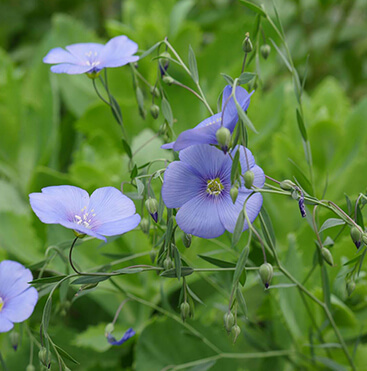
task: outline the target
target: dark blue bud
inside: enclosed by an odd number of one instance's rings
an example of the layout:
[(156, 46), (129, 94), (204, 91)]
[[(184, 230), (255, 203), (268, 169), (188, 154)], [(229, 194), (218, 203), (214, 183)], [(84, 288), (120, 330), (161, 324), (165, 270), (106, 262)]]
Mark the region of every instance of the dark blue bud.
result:
[(306, 209), (304, 203), (304, 197), (302, 194), (298, 202), (299, 203), (299, 207), (301, 214), (301, 215), (303, 218), (306, 217)]

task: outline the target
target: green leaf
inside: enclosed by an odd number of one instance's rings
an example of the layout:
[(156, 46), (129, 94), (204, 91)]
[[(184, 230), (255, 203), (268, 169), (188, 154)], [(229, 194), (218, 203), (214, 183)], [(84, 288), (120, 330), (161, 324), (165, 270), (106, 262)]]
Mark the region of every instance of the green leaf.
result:
[(329, 218), (324, 222), (319, 231), (319, 233), (320, 233), (327, 229), (340, 225), (344, 225), (345, 223), (345, 221), (341, 219), (337, 218)]
[(224, 73), (221, 73), (222, 76), (225, 80), (230, 86), (233, 86), (233, 81), (234, 81), (232, 77)]
[(257, 75), (254, 73), (244, 72), (239, 76), (238, 80), (238, 84), (241, 85), (243, 85), (248, 83), (253, 80), (253, 78)]
[(266, 17), (266, 14), (263, 9), (262, 9), (258, 6), (246, 0), (240, 0), (241, 3), (249, 9), (264, 17)]
[(356, 217), (357, 216), (356, 220), (357, 224), (363, 228), (364, 228), (364, 224), (363, 215), (361, 211), (360, 205), (357, 205), (357, 213)]
[(126, 153), (131, 160), (132, 156), (132, 153), (130, 145), (128, 144), (126, 140), (122, 139), (121, 139), (123, 147)]
[(224, 268), (232, 268), (236, 266), (236, 264), (234, 263), (219, 259), (208, 256), (202, 255), (198, 255), (198, 257), (216, 266)]
[(190, 44), (189, 46), (189, 51), (188, 55), (189, 69), (191, 73), (192, 78), (195, 83), (199, 83), (199, 76), (198, 72), (197, 63), (194, 51), (191, 46)]
[(141, 268), (123, 268), (121, 269), (120, 269), (113, 271), (113, 273), (124, 274), (133, 274), (142, 272), (145, 269)]
[(65, 277), (67, 276), (63, 275), (59, 275), (61, 276), (57, 276), (49, 277), (39, 278), (29, 282), (29, 284), (35, 285), (39, 285), (44, 284), (58, 282)]
[(308, 139), (306, 129), (304, 123), (303, 118), (300, 113), (298, 109), (296, 109), (296, 113), (298, 125), (300, 131), (303, 139), (306, 143)]
[(77, 361), (70, 355), (64, 350), (55, 344), (56, 345), (54, 345), (57, 350), (62, 357), (67, 359), (75, 364), (79, 364), (79, 362)]
[(47, 333), (49, 322), (51, 316), (52, 302), (52, 296), (49, 296), (44, 307), (42, 317), (42, 328), (45, 334), (46, 333)]
[(327, 369), (335, 371), (347, 371), (347, 369), (343, 366), (333, 360), (330, 359), (325, 357), (315, 356), (314, 359), (318, 362), (327, 367)]
[(244, 122), (245, 125), (251, 129), (254, 133), (258, 134), (258, 133), (251, 121), (248, 117), (246, 113), (244, 112), (242, 108), (239, 104), (237, 100), (234, 95), (233, 96), (238, 114), (240, 119)]
[(239, 281), (241, 275), (245, 267), (247, 260), (249, 252), (249, 247), (250, 246), (246, 245), (241, 252), (238, 261), (236, 265), (236, 269), (234, 273), (232, 286), (235, 286)]
[(264, 235), (265, 239), (269, 246), (273, 246), (275, 249), (276, 243), (276, 239), (274, 231), (271, 220), (264, 206), (261, 210), (260, 212), (260, 216), (261, 228)]
[[(160, 276), (171, 278), (176, 278), (177, 276), (176, 269), (170, 269), (161, 273)], [(194, 272), (193, 268), (184, 266), (182, 266), (181, 269), (181, 276), (186, 276), (190, 275)]]
[(187, 290), (190, 296), (196, 301), (201, 304), (205, 306), (205, 303), (192, 291), (188, 285), (186, 285)]
[(157, 49), (162, 42), (160, 41), (159, 41), (150, 48), (140, 55), (139, 60), (141, 60), (150, 54), (156, 49)]
[(215, 360), (209, 360), (187, 369), (187, 371), (205, 371), (209, 370), (215, 365), (217, 361)]
[(248, 315), (248, 311), (246, 302), (241, 290), (238, 286), (236, 292), (236, 298), (240, 309), (247, 319)]
[(241, 209), (241, 212), (239, 214), (232, 237), (232, 246), (236, 246), (239, 241), (243, 231), (244, 227), (245, 216), (243, 211)]
[(142, 196), (142, 195), (144, 191), (144, 184), (141, 180), (137, 178), (138, 179), (135, 179), (137, 187), (138, 195), (141, 196)]
[(182, 270), (180, 254), (176, 246), (174, 246), (173, 249), (173, 254), (175, 267), (176, 275), (178, 279), (179, 281), (181, 277), (181, 268)]
[(84, 284), (97, 283), (104, 281), (110, 278), (109, 276), (82, 276), (70, 283), (72, 284), (76, 284), (80, 285)]
[(130, 175), (130, 179), (134, 179), (138, 174), (138, 169), (136, 164), (135, 164), (132, 170)]
[(278, 47), (274, 41), (270, 38), (269, 38), (272, 43), (274, 47), (277, 51), (280, 56), (283, 60), (286, 66), (291, 73), (293, 73), (292, 67), (291, 66), (289, 62), (285, 56), (282, 52)]
[(231, 170), (231, 184), (234, 184), (235, 180), (237, 175), (241, 173), (241, 167), (239, 159), (240, 157), (240, 151), (236, 151), (235, 155), (233, 159)]
[(169, 103), (165, 97), (163, 97), (161, 103), (161, 107), (163, 115), (170, 127), (174, 126), (173, 125), (173, 115), (171, 107)]

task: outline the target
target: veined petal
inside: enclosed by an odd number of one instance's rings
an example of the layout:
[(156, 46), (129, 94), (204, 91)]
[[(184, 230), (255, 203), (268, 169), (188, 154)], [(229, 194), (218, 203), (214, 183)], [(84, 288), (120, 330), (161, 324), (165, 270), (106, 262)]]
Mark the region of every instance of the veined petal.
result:
[(125, 332), (125, 333), (122, 338), (118, 341), (110, 334), (107, 334), (107, 338), (108, 342), (112, 345), (117, 345), (115, 346), (121, 345), (137, 333), (131, 328)]
[[(235, 205), (229, 196), (221, 198), (217, 204), (217, 212), (219, 213), (220, 219), (224, 226), (229, 232), (233, 233), (239, 214), (243, 208), (245, 202), (251, 193), (252, 192), (242, 192), (240, 191), (237, 198)], [(261, 209), (263, 200), (261, 194), (255, 192), (246, 203), (246, 212), (249, 218), (251, 223), (255, 220)], [(243, 231), (244, 230), (248, 229), (248, 224), (245, 219)]]
[(14, 326), (12, 322), (10, 322), (0, 311), (0, 333), (7, 332), (11, 330)]
[(75, 215), (79, 214), (84, 207), (88, 207), (89, 200), (89, 196), (87, 192), (79, 187), (67, 186), (54, 186), (43, 188), (41, 193), (33, 193), (29, 195), (31, 207), (40, 220), (44, 223), (49, 224), (56, 224), (62, 221), (67, 222), (73, 222)]
[(141, 218), (139, 214), (134, 214), (134, 215), (118, 220), (110, 222), (105, 223), (100, 225), (93, 231), (104, 236), (111, 236), (120, 235), (129, 231), (133, 229), (139, 225)]
[(103, 44), (95, 43), (76, 43), (78, 44), (74, 44), (66, 46), (66, 50), (70, 52), (79, 62), (80, 63), (85, 65), (88, 62), (94, 61), (92, 60), (98, 61), (101, 53), (104, 47), (104, 45)]
[(88, 228), (80, 224), (78, 224), (75, 222), (60, 221), (59, 224), (65, 227), (66, 228), (74, 230), (82, 234), (85, 234), (98, 239), (102, 240), (106, 242), (107, 240), (105, 237), (94, 231), (94, 229)]
[(76, 64), (78, 63), (78, 59), (77, 59), (71, 54), (67, 51), (62, 48), (58, 47), (50, 50), (47, 55), (43, 58), (43, 62), (49, 64), (65, 63), (72, 64)]
[(88, 213), (97, 215), (93, 220), (92, 229), (96, 228), (101, 225), (110, 222), (116, 221), (134, 215), (136, 210), (133, 201), (131, 200), (120, 191), (113, 187), (105, 187), (97, 189), (93, 192), (90, 198), (89, 209)]
[(3, 308), (1, 312), (3, 316), (12, 322), (18, 323), (23, 321), (29, 318), (33, 312), (33, 311), (38, 299), (38, 294), (37, 290), (33, 287), (29, 287), (29, 288), (19, 295), (12, 298), (6, 301)]
[(198, 195), (183, 205), (176, 214), (176, 220), (179, 227), (186, 233), (205, 238), (214, 238), (219, 236), (224, 233), (225, 229), (220, 220), (217, 209), (217, 201), (215, 197), (204, 195)]
[(193, 167), (203, 178), (208, 179), (214, 179), (222, 174), (222, 168), (230, 167), (232, 162), (229, 156), (224, 154), (223, 152), (215, 147), (208, 145), (195, 145), (197, 146), (192, 146), (180, 152), (179, 156), (181, 161)]
[(213, 115), (207, 118), (197, 125), (194, 129), (199, 128), (210, 126), (214, 124), (219, 124), (221, 123), (221, 119), (222, 113), (220, 112), (218, 113)]
[(165, 205), (169, 208), (175, 208), (180, 207), (200, 193), (206, 186), (206, 181), (201, 177), (199, 173), (190, 166), (181, 161), (174, 161), (167, 168), (164, 175), (164, 180), (162, 188), (162, 195)]
[(0, 296), (4, 301), (9, 300), (18, 295), (19, 295), (31, 286), (27, 283), (33, 280), (32, 272), (21, 264), (17, 262), (9, 260), (5, 260), (0, 263)]
[(82, 74), (94, 69), (93, 68), (92, 66), (84, 65), (68, 64), (65, 63), (61, 64), (55, 65), (51, 67), (51, 71), (54, 73), (64, 73), (73, 75), (74, 74)]
[(252, 170), (250, 169), (255, 166), (255, 161), (254, 157), (249, 149), (242, 146), (237, 145), (232, 151), (232, 157), (234, 157), (236, 152), (240, 149), (240, 160), (242, 174), (248, 170)]

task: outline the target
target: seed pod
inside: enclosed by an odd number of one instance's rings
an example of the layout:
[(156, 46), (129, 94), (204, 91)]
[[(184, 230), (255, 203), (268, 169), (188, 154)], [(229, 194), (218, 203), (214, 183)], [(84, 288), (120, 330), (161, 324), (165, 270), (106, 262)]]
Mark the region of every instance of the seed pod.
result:
[(150, 112), (153, 118), (156, 119), (158, 118), (160, 109), (159, 110), (159, 106), (155, 104), (152, 104), (150, 108)]
[(323, 247), (322, 246), (321, 253), (322, 251), (322, 255), (325, 261), (331, 266), (333, 266), (334, 265), (333, 258), (331, 253), (327, 248)]
[(246, 53), (250, 53), (253, 49), (252, 43), (249, 36), (249, 33), (246, 33), (246, 36), (243, 42), (242, 47), (243, 51)]
[(349, 280), (347, 283), (346, 287), (348, 295), (349, 297), (352, 294), (355, 289), (356, 285), (354, 280)]
[(291, 181), (287, 179), (281, 182), (280, 183), (280, 188), (282, 188), (284, 190), (293, 190), (296, 185)]
[(217, 130), (216, 135), (216, 137), (218, 144), (224, 152), (227, 152), (229, 144), (230, 144), (231, 136), (230, 130), (222, 126)]
[(40, 361), (45, 367), (49, 368), (51, 361), (51, 356), (50, 354), (45, 347), (41, 347), (41, 348), (39, 351), (38, 356)]
[(114, 325), (111, 323), (110, 323), (106, 325), (105, 330), (105, 334), (111, 334), (114, 330)]
[(270, 45), (266, 44), (265, 44), (260, 47), (260, 52), (262, 56), (265, 60), (267, 59), (271, 51), (271, 49)]
[(273, 276), (273, 269), (272, 265), (268, 263), (265, 263), (261, 265), (259, 269), (259, 273), (263, 283), (264, 283), (266, 289), (267, 288), (268, 288)]
[(241, 332), (241, 329), (240, 328), (237, 324), (232, 327), (231, 332), (233, 335), (233, 343), (235, 343), (238, 337)]
[(35, 371), (36, 370), (34, 365), (32, 364), (30, 364), (26, 367), (26, 371)]
[(153, 96), (157, 97), (160, 97), (160, 93), (159, 89), (155, 86), (153, 86), (150, 88), (150, 92)]
[(150, 249), (149, 255), (152, 263), (154, 263), (157, 253), (156, 252), (153, 248), (151, 251)]
[(254, 180), (254, 175), (253, 171), (249, 170), (245, 172), (244, 177), (245, 187), (249, 189), (252, 187)]
[(237, 186), (233, 186), (230, 190), (230, 195), (233, 203), (234, 205), (238, 196), (238, 188)]
[(144, 218), (142, 218), (140, 224), (141, 230), (142, 228), (143, 233), (148, 234), (149, 234), (149, 223), (148, 219)]
[(190, 234), (184, 233), (182, 237), (182, 240), (185, 247), (188, 248), (191, 246), (192, 239), (192, 235)]
[(234, 314), (233, 316), (232, 312), (226, 312), (224, 315), (224, 324), (227, 332), (230, 333), (234, 324)]
[(180, 306), (182, 320), (185, 321), (190, 315), (190, 306), (188, 302), (182, 302)]
[(165, 270), (168, 270), (173, 268), (174, 266), (172, 261), (170, 257), (168, 257), (170, 256), (166, 257), (163, 263), (163, 266)]
[(171, 84), (175, 81), (174, 80), (172, 77), (168, 76), (164, 76), (162, 79), (164, 83), (166, 83), (168, 85), (173, 85)]
[(353, 226), (350, 231), (351, 237), (354, 243), (358, 250), (361, 245), (362, 239), (362, 233), (359, 228), (358, 228), (355, 226)]
[(11, 344), (14, 350), (17, 350), (19, 342), (20, 336), (18, 332), (16, 331), (12, 331), (9, 336)]

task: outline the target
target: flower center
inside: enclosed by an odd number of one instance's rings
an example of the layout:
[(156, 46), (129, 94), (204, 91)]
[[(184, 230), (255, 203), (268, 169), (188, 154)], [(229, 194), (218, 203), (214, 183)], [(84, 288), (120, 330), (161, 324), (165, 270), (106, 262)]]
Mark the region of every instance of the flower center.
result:
[(224, 188), (224, 187), (219, 178), (214, 178), (216, 179), (211, 179), (207, 180), (207, 187), (206, 192), (210, 194), (210, 195), (214, 195), (216, 196), (220, 195)]
[(85, 62), (88, 66), (95, 67), (99, 65), (100, 63), (100, 61), (95, 61), (99, 53), (90, 51), (86, 53), (85, 54), (87, 58), (88, 56), (89, 60)]
[(91, 225), (93, 218), (97, 215), (94, 213), (94, 209), (90, 210), (90, 212), (87, 212), (87, 208), (85, 205), (85, 207), (81, 209), (81, 214), (79, 215), (75, 215), (74, 217), (74, 221), (76, 224), (84, 226), (86, 228), (91, 229)]
[(2, 298), (0, 296), (0, 313), (4, 305), (4, 302)]

